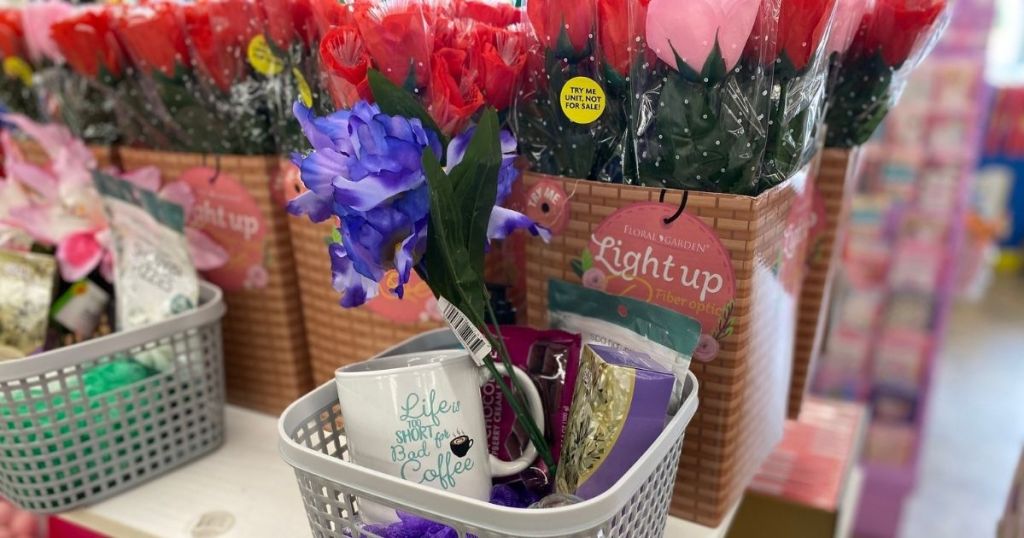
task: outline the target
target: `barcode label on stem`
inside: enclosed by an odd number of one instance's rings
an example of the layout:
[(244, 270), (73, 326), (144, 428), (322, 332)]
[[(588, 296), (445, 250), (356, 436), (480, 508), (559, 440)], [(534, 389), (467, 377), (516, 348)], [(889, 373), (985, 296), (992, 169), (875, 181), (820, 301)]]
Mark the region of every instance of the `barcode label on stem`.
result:
[(438, 308), (457, 338), (469, 352), (478, 366), (482, 366), (484, 358), (490, 355), (492, 348), (490, 344), (478, 328), (471, 323), (462, 311), (443, 297), (438, 297)]

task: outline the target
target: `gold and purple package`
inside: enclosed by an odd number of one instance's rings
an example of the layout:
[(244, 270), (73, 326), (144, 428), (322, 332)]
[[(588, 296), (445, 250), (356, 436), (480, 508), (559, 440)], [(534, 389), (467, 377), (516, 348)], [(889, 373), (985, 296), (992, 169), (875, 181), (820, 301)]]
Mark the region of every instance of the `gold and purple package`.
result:
[(184, 213), (181, 207), (161, 199), (156, 194), (100, 172), (94, 172), (94, 181), (103, 198), (109, 224), (114, 252), (116, 314), (118, 330), (127, 330), (155, 323), (195, 307), (198, 301), (199, 290), (198, 277), (191, 259), (184, 231)]
[(55, 286), (57, 266), (53, 256), (26, 252), (0, 250), (0, 361), (22, 357), (38, 351), (44, 347), (47, 336), (49, 312)]
[(669, 403), (676, 380), (672, 371), (646, 354), (594, 344), (583, 344), (574, 397), (562, 447), (555, 483), (557, 493), (575, 495), (584, 499), (596, 497), (612, 486), (633, 466), (660, 435), (668, 419)]

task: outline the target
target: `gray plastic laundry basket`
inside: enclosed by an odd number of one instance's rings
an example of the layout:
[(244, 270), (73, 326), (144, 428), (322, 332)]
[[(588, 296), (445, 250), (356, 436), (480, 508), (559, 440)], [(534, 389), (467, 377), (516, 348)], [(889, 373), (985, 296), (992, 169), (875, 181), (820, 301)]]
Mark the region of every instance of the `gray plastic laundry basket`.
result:
[[(148, 327), (121, 332), (45, 353), (0, 364), (0, 494), (25, 509), (39, 513), (58, 513), (95, 502), (155, 477), (218, 447), (223, 441), (224, 383), (220, 321), (225, 311), (221, 290), (204, 282), (201, 288), (201, 305), (196, 309)], [(103, 387), (103, 376), (116, 372), (135, 372), (142, 380), (122, 386)], [(156, 374), (138, 364), (143, 357), (162, 365)]]
[[(673, 491), (685, 430), (697, 407), (697, 381), (688, 373), (684, 389), (684, 403), (655, 442), (622, 478), (602, 495), (574, 505), (547, 509), (520, 509), (504, 507), (430, 488), (356, 465), (348, 459), (336, 387), (333, 381), (323, 385), (291, 405), (279, 420), (279, 446), (283, 459), (294, 468), (313, 536), (318, 538), (377, 537), (362, 526), (358, 514), (358, 500), (371, 501), (451, 527), (461, 537), (544, 538), (585, 537), (662, 538)], [(460, 347), (454, 336), (448, 329), (439, 329), (413, 338), (379, 355), (383, 356)]]

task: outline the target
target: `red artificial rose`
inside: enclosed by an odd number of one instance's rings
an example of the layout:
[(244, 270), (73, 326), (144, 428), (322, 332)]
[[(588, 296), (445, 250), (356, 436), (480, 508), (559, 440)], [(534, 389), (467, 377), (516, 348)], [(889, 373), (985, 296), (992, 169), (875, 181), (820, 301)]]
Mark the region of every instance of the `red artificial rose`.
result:
[(294, 41), (300, 40), (307, 46), (312, 43), (316, 34), (316, 26), (314, 20), (314, 12), (310, 0), (260, 0), (257, 4), (262, 10), (262, 16), (266, 23), (265, 33), (272, 43), (282, 50), (288, 50)]
[(646, 2), (634, 0), (597, 0), (599, 26), (598, 31), (600, 47), (600, 52), (604, 59), (605, 63), (621, 74), (627, 74), (637, 50), (636, 46), (637, 38), (644, 35), (644, 26), (646, 19)]
[(183, 7), (186, 34), (193, 51), (193, 58), (198, 69), (207, 76), (212, 83), (225, 92), (229, 91), (233, 83), (243, 77), (246, 72), (247, 48), (250, 42), (262, 29), (262, 22), (253, 4), (243, 0), (213, 0), (187, 4)]
[(91, 8), (82, 10), (71, 16), (54, 23), (51, 27), (51, 36), (72, 69), (84, 75), (95, 78), (99, 75), (102, 69), (107, 73), (118, 78), (122, 73), (125, 61), (123, 52), (114, 30), (114, 9), (120, 9), (112, 5), (101, 8)]
[(907, 61), (921, 42), (928, 37), (936, 21), (946, 6), (946, 0), (877, 0), (875, 6), (866, 13), (851, 50), (853, 55), (872, 55), (880, 51), (885, 64), (898, 69)]
[(355, 17), (366, 47), (376, 68), (394, 83), (402, 87), (413, 73), (417, 84), (422, 85), (428, 74), (432, 40), (421, 4), (416, 3), (397, 2), (389, 5), (378, 5), (366, 10), (356, 12)]
[(473, 82), (473, 76), (464, 73), (466, 51), (444, 48), (433, 55), (429, 91), (430, 97), (429, 112), (444, 134), (450, 135), (460, 132), (472, 116), (484, 103), (484, 98), (480, 90)]
[(576, 51), (583, 51), (593, 35), (596, 13), (595, 0), (534, 0), (527, 3), (527, 14), (535, 33), (543, 46), (553, 49), (557, 47), (559, 38), (563, 31), (568, 35), (569, 42)]
[(4, 58), (11, 57), (24, 57), (24, 35), (20, 12), (15, 9), (0, 9), (0, 53)]
[(356, 13), (362, 14), (372, 7), (370, 0), (356, 0), (352, 2), (342, 3), (337, 0), (309, 0), (311, 9), (313, 22), (319, 37), (325, 35), (331, 28), (345, 24), (355, 24)]
[(118, 24), (118, 34), (127, 52), (144, 71), (158, 70), (168, 77), (174, 76), (177, 64), (187, 65), (189, 57), (187, 44), (175, 8), (176, 4), (168, 3), (155, 3), (126, 9)]
[(351, 104), (352, 96), (357, 96), (368, 100), (372, 99), (367, 78), (367, 73), (370, 66), (370, 58), (363, 41), (357, 29), (350, 25), (334, 27), (322, 38), (319, 49), (321, 60), (328, 73), (333, 77), (339, 78), (347, 84), (342, 84), (336, 88), (335, 100), (340, 103)]
[(456, 17), (475, 21), (496, 27), (506, 27), (521, 22), (522, 18), (520, 10), (506, 4), (492, 4), (471, 0), (454, 2), (453, 10)]
[(480, 52), (476, 61), (479, 71), (480, 85), (487, 103), (500, 111), (510, 107), (515, 93), (521, 85), (527, 58), (528, 46), (527, 37), (522, 31), (497, 29), (488, 27), (477, 28), (477, 44), (472, 50)]
[(765, 61), (773, 61), (785, 54), (792, 65), (798, 72), (804, 70), (818, 49), (830, 21), (835, 5), (835, 0), (782, 0), (778, 20), (776, 46), (773, 53)]

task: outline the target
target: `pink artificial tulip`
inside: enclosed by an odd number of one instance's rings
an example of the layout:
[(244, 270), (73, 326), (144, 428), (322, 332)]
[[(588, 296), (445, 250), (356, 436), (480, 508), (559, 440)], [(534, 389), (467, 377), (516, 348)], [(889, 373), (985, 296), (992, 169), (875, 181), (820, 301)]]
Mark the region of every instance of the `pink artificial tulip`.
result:
[(830, 57), (833, 53), (845, 54), (852, 42), (866, 12), (873, 10), (874, 0), (838, 0), (834, 22), (825, 54)]
[(647, 46), (663, 61), (673, 68), (677, 66), (676, 55), (694, 70), (700, 72), (713, 49), (717, 38), (727, 71), (734, 68), (743, 53), (757, 18), (760, 2), (752, 0), (651, 0), (648, 6), (646, 25)]
[(53, 23), (70, 15), (75, 10), (70, 4), (60, 1), (45, 1), (47, 2), (29, 3), (21, 8), (22, 16), (22, 22), (25, 33), (25, 39), (27, 51), (32, 63), (38, 66), (44, 59), (56, 63), (63, 63), (64, 59), (51, 35), (50, 28)]

